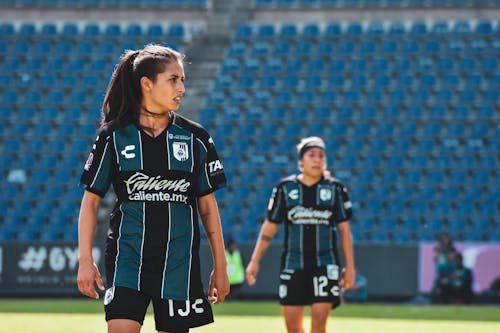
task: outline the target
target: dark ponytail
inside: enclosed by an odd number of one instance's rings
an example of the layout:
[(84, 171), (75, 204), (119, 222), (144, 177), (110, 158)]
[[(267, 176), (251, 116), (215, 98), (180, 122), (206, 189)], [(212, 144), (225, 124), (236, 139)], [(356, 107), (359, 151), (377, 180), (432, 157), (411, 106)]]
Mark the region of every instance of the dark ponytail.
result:
[(120, 62), (115, 69), (112, 75), (104, 100), (102, 107), (102, 116), (101, 127), (106, 126), (115, 121), (119, 128), (125, 122), (131, 122), (138, 123), (138, 119), (142, 96), (139, 79), (134, 76), (134, 61), (139, 53), (139, 51), (127, 51), (122, 57)]

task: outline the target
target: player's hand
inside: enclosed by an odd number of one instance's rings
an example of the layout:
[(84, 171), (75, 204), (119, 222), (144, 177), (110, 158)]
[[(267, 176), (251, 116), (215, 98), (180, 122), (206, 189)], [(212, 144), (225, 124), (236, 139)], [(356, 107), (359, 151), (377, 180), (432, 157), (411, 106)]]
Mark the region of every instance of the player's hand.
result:
[(340, 286), (342, 290), (346, 290), (350, 289), (353, 286), (355, 278), (355, 271), (353, 267), (347, 267), (343, 269), (341, 274), (341, 278), (339, 282), (339, 286)]
[(225, 298), (229, 293), (230, 287), (229, 280), (226, 269), (220, 271), (212, 270), (210, 277), (210, 282), (208, 294), (208, 300), (213, 302), (213, 304), (217, 304), (223, 302)]
[(255, 261), (251, 260), (253, 261), (250, 261), (246, 269), (246, 277), (247, 283), (251, 286), (253, 286), (256, 282), (259, 269), (259, 263)]
[(94, 282), (100, 290), (104, 290), (104, 285), (100, 274), (97, 266), (94, 261), (89, 260), (89, 261), (80, 262), (78, 271), (77, 280), (78, 288), (81, 293), (91, 298), (98, 299), (99, 295), (95, 289)]

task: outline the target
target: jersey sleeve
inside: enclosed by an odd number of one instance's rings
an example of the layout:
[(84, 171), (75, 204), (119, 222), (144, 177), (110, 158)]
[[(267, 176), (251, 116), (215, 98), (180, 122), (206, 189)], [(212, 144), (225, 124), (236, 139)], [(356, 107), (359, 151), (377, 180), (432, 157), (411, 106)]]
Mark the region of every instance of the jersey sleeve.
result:
[(221, 160), (219, 158), (212, 138), (207, 134), (206, 138), (202, 137), (197, 139), (200, 153), (200, 169), (197, 178), (196, 195), (199, 197), (206, 195), (226, 186), (226, 178)]
[(267, 220), (274, 223), (280, 223), (284, 220), (285, 216), (286, 206), (286, 202), (285, 200), (283, 186), (280, 185), (275, 187), (274, 186), (271, 196), (269, 200), (267, 212)]
[(110, 135), (105, 131), (101, 131), (97, 137), (95, 142), (86, 162), (80, 179), (80, 186), (91, 192), (103, 197), (107, 192), (112, 181), (113, 173), (113, 164), (115, 159), (111, 145), (112, 145)]
[(349, 198), (348, 191), (346, 187), (341, 184), (337, 184), (336, 188), (336, 192), (334, 206), (335, 217), (333, 221), (337, 223), (349, 220), (352, 216), (352, 204)]

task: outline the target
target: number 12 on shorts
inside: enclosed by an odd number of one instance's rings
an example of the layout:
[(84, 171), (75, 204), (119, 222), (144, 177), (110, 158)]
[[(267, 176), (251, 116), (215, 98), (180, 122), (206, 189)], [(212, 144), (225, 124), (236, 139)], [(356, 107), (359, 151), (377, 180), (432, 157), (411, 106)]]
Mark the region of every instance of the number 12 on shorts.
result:
[(328, 280), (326, 276), (314, 276), (313, 279), (314, 293), (315, 297), (324, 297), (328, 296), (328, 292), (324, 289), (328, 286)]

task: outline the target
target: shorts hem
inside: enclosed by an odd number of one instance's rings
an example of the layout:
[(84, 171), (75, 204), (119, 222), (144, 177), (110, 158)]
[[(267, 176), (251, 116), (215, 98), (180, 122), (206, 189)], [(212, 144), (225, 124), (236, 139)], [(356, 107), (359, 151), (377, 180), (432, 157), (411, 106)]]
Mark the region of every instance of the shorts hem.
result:
[(110, 321), (111, 320), (116, 320), (125, 319), (134, 321), (138, 323), (142, 326), (144, 324), (144, 320), (140, 321), (135, 318), (132, 318), (124, 316), (120, 316), (112, 318), (109, 318), (107, 315), (105, 318), (106, 322)]
[(158, 331), (167, 331), (171, 332), (172, 331), (189, 329), (203, 326), (208, 325), (214, 323), (214, 322), (213, 318), (211, 321), (194, 323), (191, 323), (187, 326), (183, 326), (177, 325), (179, 326), (160, 327), (155, 325), (155, 329)]

